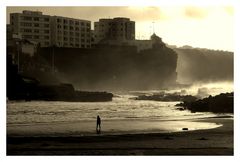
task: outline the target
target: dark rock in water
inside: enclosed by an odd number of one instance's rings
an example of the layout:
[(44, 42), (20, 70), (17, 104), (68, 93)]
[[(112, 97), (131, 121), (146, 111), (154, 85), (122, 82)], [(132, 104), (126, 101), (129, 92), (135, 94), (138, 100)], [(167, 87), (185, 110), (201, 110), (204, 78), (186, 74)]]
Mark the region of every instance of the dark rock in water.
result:
[(163, 139), (167, 140), (173, 140), (173, 138), (168, 136)]
[(177, 108), (177, 110), (184, 111), (186, 109), (184, 108)]
[(197, 139), (200, 140), (209, 140), (205, 138), (204, 137)]
[[(139, 100), (146, 100), (161, 101), (182, 101), (186, 102), (193, 101), (197, 100), (197, 98), (193, 96), (189, 95), (181, 95), (177, 93), (160, 93), (162, 94), (147, 95), (143, 95), (139, 96), (136, 98), (134, 99)], [(182, 106), (181, 104), (180, 106)]]
[(182, 106), (192, 112), (206, 112), (223, 113), (233, 113), (233, 104), (234, 94), (233, 92), (231, 93), (222, 93), (213, 97), (210, 95), (209, 97), (201, 99), (196, 101), (190, 102), (184, 102), (180, 104), (178, 104), (178, 106)]
[(182, 128), (182, 130), (188, 130), (188, 128)]

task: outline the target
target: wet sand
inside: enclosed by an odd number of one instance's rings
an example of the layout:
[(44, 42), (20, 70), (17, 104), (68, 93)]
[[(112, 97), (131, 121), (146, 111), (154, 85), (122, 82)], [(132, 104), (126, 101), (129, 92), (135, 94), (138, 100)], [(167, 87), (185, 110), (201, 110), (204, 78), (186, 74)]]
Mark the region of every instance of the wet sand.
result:
[(8, 134), (7, 139), (7, 155), (233, 155), (233, 119), (229, 118), (207, 118), (195, 120), (198, 122), (209, 122), (221, 124), (224, 126), (212, 129), (190, 131), (185, 131), (169, 133), (156, 133), (148, 132), (137, 134), (111, 135), (99, 134), (101, 135), (89, 136), (47, 136), (36, 137), (26, 136), (15, 136), (11, 134)]

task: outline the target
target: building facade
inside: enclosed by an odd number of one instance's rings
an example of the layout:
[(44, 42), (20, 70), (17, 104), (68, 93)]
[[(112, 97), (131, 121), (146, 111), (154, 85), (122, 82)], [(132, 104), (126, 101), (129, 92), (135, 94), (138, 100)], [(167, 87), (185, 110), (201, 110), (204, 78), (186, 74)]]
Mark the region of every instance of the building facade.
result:
[(50, 23), (50, 16), (48, 15), (43, 15), (42, 12), (34, 11), (24, 11), (21, 13), (11, 13), (10, 16), (10, 24), (12, 27), (13, 34), (21, 35), (22, 37), (22, 39), (26, 39), (32, 41), (38, 42), (42, 47), (46, 47), (51, 45)]
[(99, 21), (98, 22), (94, 22), (94, 43), (98, 43), (105, 40), (113, 40), (121, 42), (124, 41), (131, 40), (135, 40), (135, 22), (130, 20), (129, 18), (125, 18), (117, 17), (118, 18), (108, 19), (99, 19)]
[(65, 47), (84, 48), (90, 48), (91, 46), (91, 23), (90, 21), (77, 19), (62, 17), (56, 16), (52, 16), (51, 19), (51, 32), (52, 44), (59, 47)]
[(10, 13), (10, 25), (12, 26), (12, 30), (13, 34), (21, 35), (23, 39), (25, 39), (39, 43), (41, 47), (46, 47), (53, 46), (64, 47), (87, 48), (91, 48), (91, 36), (90, 32), (91, 25), (90, 21), (70, 18), (57, 16), (43, 15), (42, 12), (36, 11), (26, 11), (26, 10), (21, 13)]

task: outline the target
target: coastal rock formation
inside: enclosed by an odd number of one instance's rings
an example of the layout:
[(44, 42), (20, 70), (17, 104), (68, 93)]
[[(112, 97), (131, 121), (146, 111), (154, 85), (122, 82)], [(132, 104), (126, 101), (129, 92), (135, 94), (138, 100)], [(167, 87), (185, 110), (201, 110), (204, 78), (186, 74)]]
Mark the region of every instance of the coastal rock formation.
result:
[(197, 99), (196, 97), (189, 95), (182, 95), (175, 93), (162, 93), (162, 94), (146, 95), (141, 95), (135, 98), (137, 100), (146, 100), (161, 101), (178, 101), (189, 102), (196, 101)]
[(75, 87), (79, 89), (112, 90), (140, 90), (157, 89), (170, 86), (175, 85), (177, 76), (176, 70), (177, 62), (177, 55), (173, 50), (162, 45), (154, 46), (154, 48), (145, 50), (138, 52), (135, 46), (123, 45), (101, 45), (101, 46), (89, 49), (67, 48), (54, 48), (54, 50), (51, 48), (41, 48), (38, 54), (47, 61), (50, 66), (52, 64), (53, 54), (54, 53), (54, 64), (60, 75), (59, 76), (60, 80), (62, 79), (67, 80), (67, 82), (73, 83)]
[(24, 100), (28, 101), (33, 100), (58, 101), (71, 101), (90, 102), (111, 101), (113, 96), (113, 93), (101, 92), (78, 91), (77, 92), (74, 88), (72, 84), (65, 84), (61, 83), (57, 84), (43, 84), (34, 78), (29, 77), (18, 74), (18, 68), (17, 66), (12, 64), (11, 57), (8, 57), (7, 68), (7, 96), (8, 100)]
[(223, 113), (233, 113), (233, 104), (234, 94), (233, 92), (231, 93), (222, 93), (213, 97), (213, 96), (210, 95), (209, 97), (201, 99), (196, 101), (190, 102), (186, 102), (186, 101), (182, 103), (177, 105), (178, 106), (182, 106), (187, 109), (191, 110), (193, 112), (206, 112)]

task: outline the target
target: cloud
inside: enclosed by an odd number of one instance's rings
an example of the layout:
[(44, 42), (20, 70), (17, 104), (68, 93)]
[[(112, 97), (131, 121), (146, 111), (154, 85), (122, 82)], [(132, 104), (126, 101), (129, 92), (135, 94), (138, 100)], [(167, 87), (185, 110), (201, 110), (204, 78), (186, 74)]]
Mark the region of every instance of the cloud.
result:
[(198, 19), (202, 19), (206, 17), (207, 17), (208, 13), (208, 11), (206, 9), (197, 7), (185, 7), (184, 10), (184, 15), (189, 18)]

